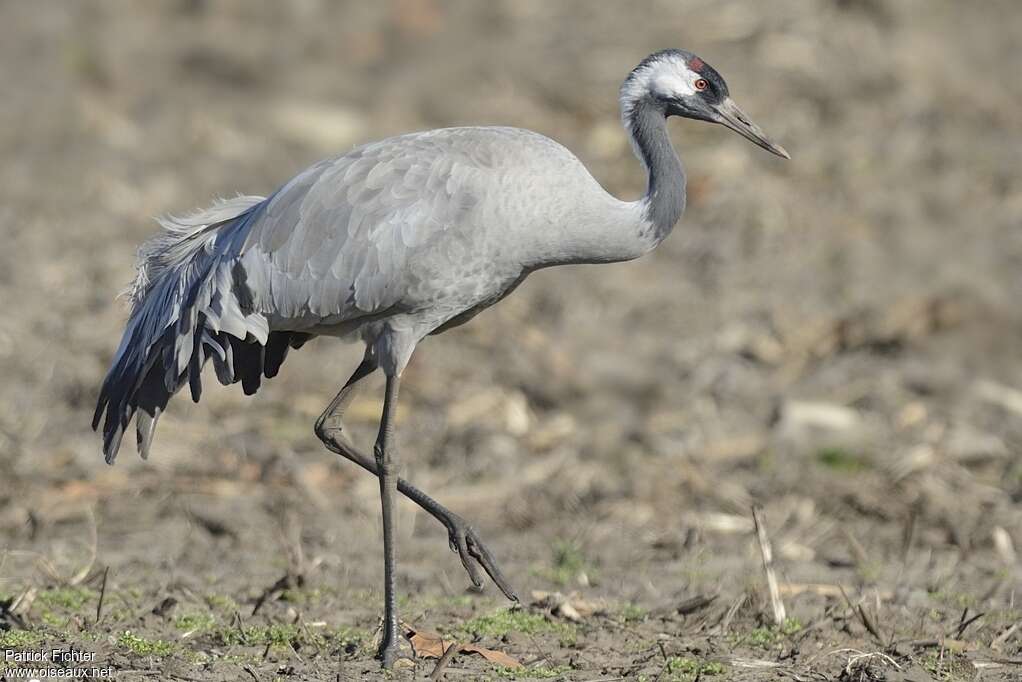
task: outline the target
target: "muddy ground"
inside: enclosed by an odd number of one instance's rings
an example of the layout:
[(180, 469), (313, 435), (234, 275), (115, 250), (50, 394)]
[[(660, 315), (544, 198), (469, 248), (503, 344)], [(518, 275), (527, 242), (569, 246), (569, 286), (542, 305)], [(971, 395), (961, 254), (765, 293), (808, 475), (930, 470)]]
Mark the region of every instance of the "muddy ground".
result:
[[(320, 339), (303, 349), (253, 398), (211, 384), (199, 406), (179, 396), (164, 417), (148, 464), (125, 447), (115, 468), (106, 467), (88, 421), (127, 313), (115, 296), (131, 278), (135, 248), (154, 231), (153, 215), (189, 210), (235, 192), (266, 193), (310, 162), (366, 140), (410, 130), (469, 123), (519, 125), (546, 133), (574, 150), (611, 191), (634, 198), (645, 181), (617, 123), (616, 88), (629, 68), (651, 50), (674, 45), (694, 50), (724, 74), (737, 101), (794, 155), (784, 163), (718, 127), (686, 121), (670, 124), (689, 171), (689, 209), (675, 233), (654, 255), (630, 264), (562, 268), (535, 274), (510, 298), (463, 327), (421, 345), (404, 379), (399, 432), (407, 477), (475, 523), (523, 598), (515, 611), (491, 584), (474, 593), (439, 524), (404, 502), (399, 515), (401, 613), (424, 655), (432, 632), (511, 657), (459, 652), (440, 673), (443, 679), (1022, 680), (1022, 310), (1022, 78), (1022, 12), (1013, 1), (874, 0), (746, 2), (240, 2), (105, 2), (9, 2), (0, 4), (0, 301), (0, 636), (5, 652), (65, 647), (91, 652), (121, 680), (332, 680), (425, 678), (437, 663), (425, 656), (389, 677), (371, 659), (381, 600), (381, 549), (376, 481), (320, 447), (311, 424), (359, 359), (359, 349)], [(776, 625), (751, 515), (762, 506), (786, 618)], [(381, 403), (379, 380), (351, 407), (355, 438), (370, 445)]]

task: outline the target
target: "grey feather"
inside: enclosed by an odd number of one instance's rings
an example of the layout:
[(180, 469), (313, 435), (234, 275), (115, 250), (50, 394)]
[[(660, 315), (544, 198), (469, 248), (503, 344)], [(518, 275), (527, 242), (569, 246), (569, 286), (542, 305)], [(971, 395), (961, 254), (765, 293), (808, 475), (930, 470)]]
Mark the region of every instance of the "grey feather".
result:
[[(267, 198), (240, 196), (185, 217), (161, 219), (164, 231), (140, 248), (138, 274), (129, 292), (133, 309), (96, 406), (94, 429), (104, 417), (104, 451), (109, 462), (115, 458), (124, 430), (139, 409), (138, 443), (141, 454), (148, 454), (156, 423), (171, 396), (187, 383), (194, 400), (201, 398), (201, 370), (210, 358), (221, 384), (240, 382), (246, 394), (257, 392), (263, 377), (275, 377), (288, 352), (316, 334), (343, 336), (358, 332), (368, 343), (399, 328), (408, 340), (386, 346), (400, 365), (418, 339), (465, 319), (504, 296), (531, 270), (561, 263), (623, 261), (649, 251), (666, 233), (666, 223), (683, 208), (683, 188), (658, 192), (673, 204), (652, 210), (648, 200), (624, 203), (607, 194), (570, 152), (542, 135), (513, 128), (456, 128), (407, 135), (370, 144), (307, 168)], [(661, 123), (650, 117), (632, 133), (649, 136), (638, 142), (651, 173), (674, 158)]]

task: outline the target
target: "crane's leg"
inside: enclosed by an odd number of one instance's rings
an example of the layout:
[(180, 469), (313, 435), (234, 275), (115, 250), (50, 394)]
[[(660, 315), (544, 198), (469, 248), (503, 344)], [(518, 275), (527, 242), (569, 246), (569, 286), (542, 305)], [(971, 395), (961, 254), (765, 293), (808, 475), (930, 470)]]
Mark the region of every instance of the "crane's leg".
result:
[(394, 500), (397, 490), (397, 473), (399, 464), (393, 437), (394, 417), (396, 410), (400, 377), (388, 375), (386, 379), (385, 399), (379, 433), (374, 450), (376, 463), (379, 474), (384, 546), (384, 578), (385, 582), (383, 635), (379, 656), (385, 669), (391, 669), (399, 654), (398, 624), (396, 608), (396, 596), (394, 518)]
[[(460, 559), (474, 586), (478, 588), (482, 586), (482, 579), (476, 566), (477, 562), (509, 600), (518, 601), (516, 593), (508, 582), (488, 549), (470, 524), (419, 489), (399, 477), (396, 489), (447, 527), (451, 550), (459, 554)], [(314, 430), (327, 449), (355, 463), (375, 476), (379, 476), (379, 470), (374, 459), (361, 452), (346, 436), (341, 420), (344, 412), (350, 404), (361, 381), (378, 367), (375, 361), (368, 353), (363, 361), (317, 420)]]

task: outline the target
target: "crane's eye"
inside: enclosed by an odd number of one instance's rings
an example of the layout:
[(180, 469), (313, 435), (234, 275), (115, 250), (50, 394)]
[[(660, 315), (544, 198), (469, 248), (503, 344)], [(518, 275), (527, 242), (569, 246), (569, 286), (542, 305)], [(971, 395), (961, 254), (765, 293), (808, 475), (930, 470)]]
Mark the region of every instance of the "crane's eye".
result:
[(697, 91), (702, 91), (706, 90), (708, 86), (708, 80), (701, 78), (694, 81), (694, 86)]

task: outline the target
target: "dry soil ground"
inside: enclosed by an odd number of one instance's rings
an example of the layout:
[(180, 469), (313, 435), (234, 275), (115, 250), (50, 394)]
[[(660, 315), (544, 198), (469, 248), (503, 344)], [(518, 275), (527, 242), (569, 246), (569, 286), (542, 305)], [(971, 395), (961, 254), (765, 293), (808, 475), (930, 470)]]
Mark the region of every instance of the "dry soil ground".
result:
[[(795, 156), (783, 163), (720, 128), (689, 122), (671, 123), (690, 172), (690, 208), (674, 235), (651, 257), (625, 265), (557, 269), (537, 274), (500, 306), (420, 348), (404, 381), (400, 434), (408, 477), (475, 522), (524, 598), (514, 612), (492, 586), (473, 593), (442, 528), (407, 504), (400, 509), (400, 583), (407, 626), (507, 654), (525, 666), (511, 670), (472, 652), (454, 656), (444, 679), (697, 680), (997, 680), (1022, 678), (1022, 581), (1016, 552), (1022, 550), (1022, 78), (1022, 8), (1012, 0), (966, 3), (932, 0), (724, 2), (240, 2), (7, 2), (0, 4), (0, 301), (0, 641), (5, 652), (63, 646), (93, 652), (123, 680), (293, 680), (388, 679), (371, 659), (382, 569), (376, 481), (323, 450), (311, 423), (358, 359), (358, 350), (321, 339), (298, 352), (255, 398), (212, 386), (197, 407), (179, 396), (164, 417), (149, 464), (125, 450), (115, 468), (105, 467), (88, 419), (126, 314), (114, 296), (131, 278), (135, 247), (154, 230), (151, 215), (186, 211), (222, 194), (267, 192), (308, 163), (373, 138), (408, 130), (468, 123), (516, 124), (544, 132), (576, 151), (611, 191), (635, 197), (644, 181), (617, 122), (616, 90), (627, 69), (652, 49), (679, 45), (697, 51), (728, 78), (734, 97)], [(763, 507), (787, 619), (775, 625), (749, 511)], [(358, 441), (371, 443), (380, 404), (378, 383), (351, 408)], [(422, 658), (394, 679), (428, 676), (436, 661)]]

